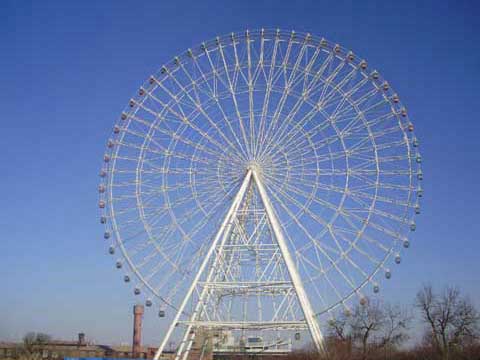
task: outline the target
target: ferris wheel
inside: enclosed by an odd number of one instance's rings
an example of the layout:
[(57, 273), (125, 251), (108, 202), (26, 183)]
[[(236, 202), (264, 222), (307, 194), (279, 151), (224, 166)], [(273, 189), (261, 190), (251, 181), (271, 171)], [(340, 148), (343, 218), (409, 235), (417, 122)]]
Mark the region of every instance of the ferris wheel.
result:
[(115, 263), (125, 281), (134, 283), (134, 294), (143, 296), (148, 307), (156, 307), (159, 315), (170, 323), (155, 359), (160, 357), (168, 341), (178, 336), (177, 358), (185, 359), (202, 329), (234, 333), (241, 338), (253, 333), (264, 340), (270, 332), (275, 343), (279, 332), (309, 332), (318, 351), (324, 350), (320, 319), (336, 314), (339, 309), (348, 313), (355, 302), (365, 304), (370, 293), (379, 293), (381, 279), (393, 277), (391, 267), (401, 262), (401, 249), (410, 246), (408, 234), (416, 229), (415, 215), (420, 213), (422, 171), (417, 139), (405, 108), (388, 82), (364, 60), (345, 48), (310, 34), (262, 29), (218, 37), (186, 51), (169, 62), (143, 84), (120, 116), (107, 143), (99, 188), (104, 238), (110, 242), (109, 253), (118, 257)]

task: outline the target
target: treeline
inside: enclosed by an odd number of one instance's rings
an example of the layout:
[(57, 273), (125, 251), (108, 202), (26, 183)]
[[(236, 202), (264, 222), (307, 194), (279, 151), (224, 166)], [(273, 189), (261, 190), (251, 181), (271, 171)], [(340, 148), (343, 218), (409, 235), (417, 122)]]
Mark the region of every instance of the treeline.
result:
[[(327, 360), (378, 360), (383, 359), (404, 360), (411, 359), (434, 360), (480, 359), (479, 324), (479, 314), (473, 303), (456, 288), (448, 287), (439, 292), (435, 292), (431, 286), (423, 286), (417, 294), (415, 300), (415, 310), (420, 316), (420, 320), (423, 326), (423, 333), (412, 338), (412, 334), (417, 334), (418, 330), (412, 330), (414, 320), (413, 309), (387, 304), (372, 300), (366, 299), (359, 304), (349, 313), (343, 313), (333, 320), (329, 321), (326, 342)], [(317, 360), (321, 358), (313, 351), (305, 350), (290, 354), (288, 359)]]

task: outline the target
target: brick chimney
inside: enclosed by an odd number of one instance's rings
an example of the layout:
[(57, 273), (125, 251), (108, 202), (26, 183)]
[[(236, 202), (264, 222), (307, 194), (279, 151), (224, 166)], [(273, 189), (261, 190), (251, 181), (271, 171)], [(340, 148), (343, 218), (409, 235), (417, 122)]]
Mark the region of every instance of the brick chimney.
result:
[(134, 317), (133, 337), (132, 352), (133, 357), (135, 358), (139, 356), (141, 351), (141, 338), (142, 322), (142, 318), (144, 313), (144, 309), (143, 305), (137, 305), (139, 304), (135, 305), (133, 309)]

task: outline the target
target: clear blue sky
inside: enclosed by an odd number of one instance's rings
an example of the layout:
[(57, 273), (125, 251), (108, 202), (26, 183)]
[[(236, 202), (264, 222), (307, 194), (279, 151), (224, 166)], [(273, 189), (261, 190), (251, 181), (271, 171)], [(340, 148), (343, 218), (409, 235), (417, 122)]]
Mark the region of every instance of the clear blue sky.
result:
[[(480, 121), (478, 111), (480, 89), (479, 6), (477, 1), (303, 1), (222, 0), (128, 1), (7, 1), (0, 4), (0, 102), (1, 108), (0, 247), (0, 340), (18, 339), (28, 330), (44, 331), (67, 340), (83, 330), (89, 338), (102, 342), (131, 341), (131, 306), (135, 300), (130, 286), (125, 285), (107, 253), (98, 219), (96, 186), (105, 143), (114, 121), (130, 97), (147, 77), (162, 64), (187, 48), (220, 34), (264, 27), (311, 32), (352, 49), (385, 75), (401, 96), (415, 125), (422, 149), (425, 193), (423, 210), (411, 247), (389, 282), (383, 284), (383, 295), (389, 301), (410, 304), (422, 282), (457, 285), (480, 306), (479, 255), (480, 251), (479, 146)], [(152, 343), (158, 342), (162, 325), (152, 311), (146, 315), (145, 341)]]

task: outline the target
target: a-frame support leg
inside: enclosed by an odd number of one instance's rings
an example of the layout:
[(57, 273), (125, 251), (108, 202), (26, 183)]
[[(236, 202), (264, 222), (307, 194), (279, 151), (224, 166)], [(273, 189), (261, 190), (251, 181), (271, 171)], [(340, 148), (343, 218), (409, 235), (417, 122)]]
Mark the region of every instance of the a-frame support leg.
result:
[[(228, 235), (232, 227), (232, 220), (235, 216), (242, 201), (252, 178), (252, 171), (250, 168), (246, 174), (241, 186), (232, 203), (218, 231), (215, 236), (213, 241), (189, 289), (165, 335), (162, 342), (155, 355), (153, 360), (158, 360), (160, 357), (180, 318), (197, 285), (209, 262), (211, 257), (220, 241), (221, 239), (223, 243), (228, 237)], [(191, 326), (187, 326), (187, 331), (191, 330)], [(193, 318), (197, 314), (192, 314)], [(180, 346), (184, 346), (185, 342), (184, 342)]]
[(323, 336), (316, 320), (309, 300), (302, 283), (301, 278), (297, 270), (294, 262), (291, 256), (281, 228), (262, 182), (259, 176), (255, 170), (253, 170), (253, 179), (259, 193), (273, 231), (275, 237), (286, 265), (289, 274), (294, 287), (304, 316), (317, 351), (323, 355), (325, 352)]

